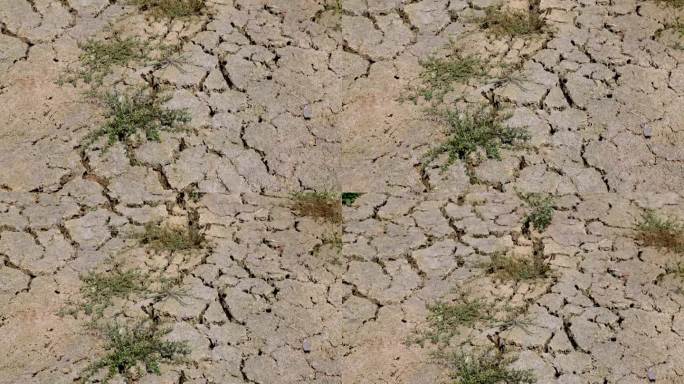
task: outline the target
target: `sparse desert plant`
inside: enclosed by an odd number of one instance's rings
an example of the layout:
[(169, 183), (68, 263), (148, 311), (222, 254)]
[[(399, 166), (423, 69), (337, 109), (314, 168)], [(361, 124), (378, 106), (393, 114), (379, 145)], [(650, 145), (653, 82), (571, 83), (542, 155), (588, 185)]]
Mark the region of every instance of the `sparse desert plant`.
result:
[(333, 232), (324, 236), (321, 240), (322, 240), (322, 244), (327, 245), (331, 247), (337, 251), (338, 253), (341, 252), (343, 243), (340, 234), (337, 232)]
[(453, 370), (451, 375), (454, 380), (454, 384), (531, 384), (538, 382), (533, 373), (529, 370), (521, 370), (508, 367), (515, 359), (506, 357), (499, 350), (489, 350), (481, 352), (467, 352), (460, 350), (440, 356), (442, 361)]
[(457, 110), (434, 111), (433, 115), (446, 125), (446, 131), (447, 137), (445, 142), (429, 150), (423, 157), (422, 163), (424, 168), (443, 153), (448, 155), (444, 168), (448, 167), (460, 159), (462, 160), (480, 148), (486, 153), (487, 157), (500, 159), (500, 147), (512, 147), (529, 139), (529, 135), (524, 128), (510, 128), (503, 125), (502, 118), (493, 109), (480, 109), (475, 111), (462, 112)]
[(549, 266), (538, 254), (531, 257), (513, 257), (500, 254), (495, 254), (490, 257), (490, 261), (483, 266), (487, 273), (492, 274), (497, 277), (504, 280), (522, 281), (548, 277), (550, 270)]
[(334, 223), (339, 223), (342, 219), (342, 204), (338, 194), (327, 192), (299, 192), (293, 194), (291, 207), (296, 214), (300, 216), (307, 216), (317, 218), (321, 218)]
[(457, 302), (438, 302), (428, 306), (428, 312), (426, 330), (420, 333), (414, 338), (409, 341), (423, 345), (424, 341), (429, 341), (433, 343), (448, 343), (451, 338), (459, 332), (459, 327), (467, 327), (484, 320), (491, 319), (491, 317), (485, 308), (484, 304), (478, 300), (468, 300), (464, 298)]
[(140, 243), (156, 251), (167, 251), (171, 252), (184, 251), (195, 249), (199, 249), (203, 247), (205, 242), (204, 236), (197, 227), (193, 225), (183, 226), (172, 226), (149, 223), (144, 226), (144, 231), (136, 236)]
[(684, 0), (656, 0), (657, 3), (663, 4), (669, 6), (677, 7), (681, 7), (684, 6)]
[(129, 2), (144, 11), (150, 11), (154, 16), (174, 19), (175, 18), (181, 18), (199, 14), (205, 7), (205, 0), (129, 0)]
[(509, 10), (502, 8), (490, 8), (486, 9), (485, 14), (480, 20), (481, 27), (498, 36), (526, 36), (540, 33), (544, 31), (546, 24), (541, 14), (535, 6), (534, 8), (526, 11), (513, 10)]
[(343, 9), (342, 6), (342, 0), (328, 0), (325, 5), (323, 9), (328, 10), (335, 12), (336, 13), (341, 13)]
[(665, 270), (667, 274), (673, 275), (678, 277), (680, 278), (684, 278), (684, 263), (680, 262), (678, 262), (672, 265), (666, 266), (665, 265)]
[(128, 377), (132, 375), (141, 376), (146, 373), (160, 374), (160, 362), (167, 362), (171, 363), (178, 362), (185, 356), (191, 352), (186, 342), (164, 340), (165, 335), (169, 333), (168, 329), (161, 328), (156, 324), (148, 322), (142, 322), (131, 327), (119, 325), (109, 325), (102, 331), (106, 341), (105, 348), (106, 354), (88, 366), (82, 376), (82, 382), (86, 382), (93, 376), (105, 369), (106, 374), (102, 382), (107, 383), (118, 374)]
[(113, 68), (116, 66), (124, 67), (132, 63), (148, 60), (151, 49), (150, 44), (133, 37), (122, 38), (116, 34), (108, 40), (88, 40), (84, 43), (79, 45), (82, 51), (79, 57), (80, 68), (76, 70), (68, 70), (60, 79), (60, 83), (68, 82), (73, 84), (78, 80), (82, 80), (86, 83), (101, 83), (104, 77), (112, 72)]
[(104, 78), (113, 72), (115, 67), (126, 67), (134, 65), (151, 65), (158, 68), (174, 63), (183, 61), (179, 54), (179, 46), (163, 44), (154, 44), (148, 41), (143, 41), (136, 37), (122, 37), (116, 33), (109, 38), (102, 40), (90, 39), (78, 45), (83, 52), (79, 55), (78, 69), (69, 68), (59, 77), (58, 84), (70, 83), (75, 85), (80, 80), (95, 87), (102, 85)]
[(545, 230), (551, 222), (554, 214), (553, 199), (551, 196), (537, 193), (531, 193), (523, 196), (523, 199), (527, 204), (531, 210), (525, 217), (524, 222), (525, 225), (531, 225), (536, 229), (541, 232)]
[(647, 211), (643, 216), (636, 229), (636, 238), (643, 246), (651, 246), (663, 249), (667, 249), (679, 253), (684, 252), (684, 224), (677, 220), (670, 218), (664, 218), (657, 215), (652, 211)]
[(138, 135), (147, 140), (159, 141), (159, 135), (161, 131), (173, 131), (181, 129), (184, 124), (190, 121), (190, 115), (184, 110), (176, 110), (167, 108), (162, 104), (169, 99), (161, 97), (151, 90), (137, 90), (131, 94), (121, 93), (109, 93), (102, 96), (102, 102), (106, 109), (105, 114), (106, 120), (103, 125), (86, 137), (85, 144), (89, 146), (101, 137), (106, 137), (105, 149), (117, 142), (128, 142), (134, 135)]
[(92, 316), (94, 320), (101, 318), (105, 309), (112, 305), (112, 301), (117, 298), (123, 299), (127, 299), (135, 295), (143, 295), (149, 292), (147, 285), (148, 276), (137, 271), (130, 270), (126, 271), (121, 271), (116, 269), (110, 272), (89, 273), (81, 277), (82, 285), (80, 289), (82, 300), (80, 303), (75, 303), (67, 308), (67, 312), (74, 313), (81, 310), (87, 315)]
[(59, 315), (77, 315), (80, 311), (91, 318), (90, 326), (95, 325), (103, 316), (106, 309), (114, 305), (115, 299), (148, 298), (158, 301), (168, 297), (181, 301), (187, 293), (179, 286), (180, 280), (161, 277), (153, 278), (150, 274), (132, 270), (123, 271), (115, 267), (112, 271), (104, 272), (90, 272), (80, 277), (82, 284), (80, 289), (81, 301), (71, 301), (59, 311)]
[(351, 206), (357, 198), (361, 196), (361, 193), (351, 192), (343, 192), (341, 195), (341, 200), (343, 205), (346, 206)]
[(415, 101), (419, 96), (428, 101), (443, 101), (445, 95), (452, 90), (455, 83), (464, 83), (473, 78), (480, 78), (486, 76), (487, 72), (487, 66), (477, 56), (471, 55), (464, 56), (455, 52), (450, 56), (443, 58), (431, 57), (420, 62), (423, 68), (420, 74), (421, 85), (413, 90), (408, 98)]

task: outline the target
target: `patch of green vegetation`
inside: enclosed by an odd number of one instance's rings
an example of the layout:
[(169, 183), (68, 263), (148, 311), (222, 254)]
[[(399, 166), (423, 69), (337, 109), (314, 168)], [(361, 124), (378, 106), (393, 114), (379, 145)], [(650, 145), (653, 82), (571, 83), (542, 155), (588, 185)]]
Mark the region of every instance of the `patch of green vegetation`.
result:
[(81, 380), (85, 382), (100, 371), (106, 370), (106, 375), (102, 382), (107, 383), (118, 374), (126, 377), (135, 376), (141, 376), (146, 373), (160, 374), (160, 363), (165, 362), (173, 363), (181, 361), (182, 358), (190, 353), (189, 348), (185, 342), (165, 341), (164, 337), (170, 331), (162, 328), (155, 324), (141, 323), (132, 327), (113, 325), (108, 326), (104, 333), (106, 340), (105, 349), (107, 353), (87, 367)]
[(502, 120), (495, 110), (480, 109), (473, 112), (462, 112), (455, 110), (438, 111), (433, 108), (433, 114), (440, 120), (444, 122), (447, 128), (447, 138), (445, 142), (427, 152), (423, 157), (422, 165), (425, 167), (442, 154), (447, 154), (448, 158), (442, 168), (446, 168), (459, 160), (463, 160), (470, 154), (479, 149), (483, 150), (489, 158), (500, 159), (500, 147), (512, 147), (529, 139), (529, 135), (525, 129), (504, 127)]
[(508, 368), (515, 359), (504, 357), (500, 351), (489, 350), (482, 352), (471, 352), (457, 351), (440, 357), (452, 370), (453, 384), (532, 384), (538, 382), (531, 370), (523, 370)]
[(342, 0), (328, 0), (328, 2), (324, 5), (324, 9), (327, 10), (333, 11), (336, 13), (341, 13), (343, 9), (342, 6)]
[[(169, 297), (179, 300), (185, 295), (184, 291), (178, 287), (179, 279), (160, 278), (154, 279), (147, 273), (142, 273), (132, 270), (123, 271), (115, 269), (110, 272), (90, 273), (80, 277), (82, 284), (80, 289), (81, 301), (77, 302), (71, 302), (59, 311), (59, 315), (75, 315), (81, 312), (91, 317), (91, 326), (95, 325), (103, 316), (105, 310), (113, 305), (115, 299), (128, 299), (132, 297), (137, 297), (151, 298), (156, 301)], [(152, 288), (153, 282), (156, 287)]]
[(680, 7), (684, 6), (684, 0), (656, 0), (656, 2), (670, 6), (676, 7)]
[(352, 205), (357, 198), (361, 196), (361, 193), (351, 192), (343, 192), (341, 195), (341, 200), (343, 205), (346, 206), (352, 206)]
[(413, 341), (422, 345), (425, 341), (429, 341), (433, 343), (448, 343), (451, 338), (459, 332), (459, 326), (467, 327), (483, 320), (491, 320), (492, 318), (486, 310), (484, 304), (478, 300), (470, 300), (462, 299), (461, 301), (454, 303), (439, 302), (432, 305), (428, 306), (427, 326), (427, 330), (419, 334)]
[(342, 206), (340, 198), (337, 194), (329, 192), (300, 192), (292, 194), (292, 203), (291, 207), (298, 216), (306, 216), (323, 219), (335, 223), (341, 222), (342, 218)]
[(103, 125), (85, 138), (86, 145), (90, 145), (103, 136), (107, 137), (106, 148), (117, 142), (126, 142), (135, 136), (143, 136), (148, 140), (159, 141), (160, 131), (173, 131), (178, 130), (186, 123), (190, 121), (188, 111), (169, 109), (162, 105), (169, 98), (161, 98), (155, 93), (148, 90), (139, 90), (131, 94), (108, 93), (102, 97), (102, 102), (107, 109), (105, 113), (106, 121)]
[(205, 0), (129, 0), (129, 3), (133, 4), (143, 11), (150, 11), (154, 16), (174, 19), (175, 18), (183, 18), (199, 14), (205, 7)]
[(440, 58), (432, 57), (420, 62), (423, 68), (420, 77), (422, 84), (411, 92), (408, 99), (415, 101), (420, 97), (428, 101), (443, 101), (445, 95), (454, 89), (454, 83), (464, 83), (473, 78), (480, 78), (487, 75), (487, 66), (477, 57), (473, 55), (462, 56), (456, 53), (446, 58)]
[(183, 196), (185, 201), (187, 202), (191, 202), (196, 203), (200, 201), (203, 194), (204, 193), (200, 192), (197, 183), (193, 183), (184, 188), (183, 191)]
[(205, 241), (204, 236), (196, 226), (191, 225), (183, 227), (179, 227), (149, 223), (146, 224), (142, 233), (137, 235), (137, 237), (140, 243), (156, 251), (169, 251), (171, 252), (184, 251), (203, 248)]
[(652, 211), (647, 211), (643, 216), (636, 229), (636, 238), (643, 246), (651, 246), (663, 249), (667, 249), (677, 253), (684, 253), (684, 224), (677, 220), (669, 218), (664, 218), (657, 215)]
[(65, 75), (60, 78), (59, 82), (63, 83), (67, 82), (73, 84), (78, 80), (82, 80), (86, 83), (101, 83), (104, 77), (112, 72), (112, 69), (116, 66), (124, 67), (132, 63), (148, 60), (151, 50), (150, 44), (133, 37), (122, 38), (115, 34), (111, 39), (105, 40), (88, 40), (79, 46), (83, 52), (79, 55), (79, 60), (81, 68), (74, 71), (68, 71)]
[(665, 272), (670, 275), (674, 275), (680, 278), (684, 278), (684, 263), (681, 262), (677, 262), (676, 264), (668, 266), (665, 267)]
[(525, 11), (508, 10), (501, 8), (490, 8), (486, 9), (485, 16), (481, 18), (480, 23), (481, 27), (498, 36), (526, 36), (541, 33), (545, 30), (546, 24), (537, 7), (532, 7), (532, 9)]
[(101, 273), (90, 273), (81, 277), (82, 285), (80, 290), (83, 300), (82, 302), (69, 308), (69, 312), (74, 313), (81, 309), (87, 315), (91, 315), (95, 319), (101, 318), (105, 309), (112, 305), (112, 301), (116, 298), (127, 299), (134, 295), (140, 295), (149, 293), (147, 286), (148, 276), (133, 270), (123, 271), (117, 269), (111, 272)]
[(322, 241), (322, 245), (326, 245), (329, 246), (337, 251), (338, 253), (342, 251), (342, 248), (343, 244), (342, 239), (340, 235), (341, 234), (336, 231), (326, 235), (321, 239)]
[(528, 258), (516, 258), (497, 254), (491, 256), (490, 261), (483, 266), (487, 272), (505, 280), (524, 281), (547, 277), (550, 271), (550, 267), (540, 256), (534, 255)]
[(536, 229), (541, 232), (545, 230), (551, 222), (554, 214), (553, 199), (551, 196), (536, 193), (532, 193), (522, 197), (523, 199), (532, 210), (524, 217), (524, 225), (531, 225)]

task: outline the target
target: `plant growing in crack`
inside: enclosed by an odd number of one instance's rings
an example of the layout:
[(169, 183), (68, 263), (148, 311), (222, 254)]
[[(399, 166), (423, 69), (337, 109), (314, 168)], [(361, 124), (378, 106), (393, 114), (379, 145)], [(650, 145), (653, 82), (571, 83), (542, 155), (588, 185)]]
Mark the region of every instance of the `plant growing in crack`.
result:
[(494, 254), (490, 256), (490, 261), (482, 266), (488, 274), (491, 274), (503, 280), (524, 281), (538, 279), (547, 277), (550, 273), (550, 268), (541, 255), (536, 253), (530, 257), (514, 257), (501, 254)]
[[(178, 287), (179, 280), (163, 278), (155, 279), (149, 274), (131, 270), (123, 271), (116, 268), (110, 272), (90, 273), (81, 277), (82, 283), (81, 290), (82, 302), (70, 303), (61, 311), (60, 315), (70, 314), (74, 316), (81, 311), (91, 319), (85, 324), (87, 328), (105, 339), (106, 354), (87, 366), (79, 381), (85, 383), (104, 370), (106, 376), (98, 378), (98, 382), (107, 383), (116, 375), (120, 374), (128, 378), (139, 377), (146, 373), (160, 373), (159, 362), (175, 362), (190, 352), (185, 342), (163, 340), (168, 330), (161, 328), (158, 322), (142, 321), (131, 327), (117, 321), (121, 316), (115, 313), (112, 318), (106, 313), (116, 305), (116, 299), (128, 300), (133, 297), (142, 298), (149, 298), (157, 302), (168, 297), (178, 299), (186, 293)], [(150, 287), (157, 284), (157, 288)]]
[(337, 251), (338, 253), (341, 252), (343, 243), (340, 234), (337, 232), (333, 232), (326, 235), (321, 239), (322, 243), (322, 245), (326, 245), (329, 246)]
[(554, 206), (553, 208), (554, 201), (552, 196), (538, 193), (528, 193), (530, 194), (521, 195), (521, 197), (531, 210), (525, 217), (523, 223), (526, 226), (532, 225), (538, 232), (543, 232), (550, 224), (552, 220), (554, 212)]
[(183, 357), (189, 354), (190, 350), (186, 342), (164, 340), (166, 336), (170, 331), (153, 322), (141, 322), (132, 326), (113, 324), (107, 325), (101, 332), (106, 340), (105, 349), (107, 353), (88, 366), (82, 374), (81, 382), (85, 383), (95, 375), (104, 370), (106, 373), (101, 382), (107, 383), (118, 374), (122, 375), (128, 379), (142, 376), (147, 373), (160, 374), (160, 363), (164, 362), (173, 363), (181, 362)]
[(493, 349), (478, 351), (467, 351), (461, 348), (460, 350), (438, 354), (438, 360), (442, 362), (452, 370), (452, 378), (456, 380), (455, 383), (462, 384), (497, 384), (501, 383), (512, 384), (535, 384), (537, 381), (532, 371), (515, 369), (509, 367), (515, 360), (514, 358), (505, 356), (501, 351)]
[(643, 246), (652, 246), (661, 249), (666, 249), (678, 253), (684, 253), (684, 223), (672, 218), (667, 218), (659, 216), (653, 211), (646, 211), (642, 216), (641, 221), (637, 224), (635, 237)]
[(143, 41), (136, 37), (122, 37), (116, 33), (111, 37), (104, 40), (97, 40), (91, 39), (79, 45), (82, 52), (79, 56), (79, 69), (68, 69), (59, 77), (58, 84), (68, 83), (74, 85), (80, 80), (87, 84), (101, 86), (106, 76), (112, 73), (115, 67), (125, 67), (135, 64), (151, 65), (158, 68), (174, 63), (180, 59), (175, 58), (179, 51), (179, 46), (162, 44), (154, 44), (147, 41)]
[(513, 147), (528, 140), (530, 136), (524, 128), (511, 128), (504, 126), (502, 117), (493, 109), (480, 108), (479, 110), (462, 112), (458, 110), (437, 111), (433, 109), (433, 116), (439, 121), (446, 125), (446, 141), (430, 150), (423, 156), (422, 163), (423, 170), (443, 153), (447, 155), (446, 162), (442, 165), (442, 169), (446, 169), (458, 160), (464, 160), (469, 155), (481, 149), (488, 158), (500, 159), (500, 147)]
[(164, 97), (160, 97), (156, 92), (149, 89), (141, 89), (131, 93), (108, 93), (100, 97), (106, 109), (105, 114), (106, 120), (104, 124), (87, 136), (84, 141), (85, 145), (89, 146), (102, 137), (106, 137), (105, 149), (117, 142), (128, 142), (133, 138), (160, 141), (159, 135), (161, 131), (176, 131), (183, 128), (185, 123), (190, 122), (190, 116), (186, 110), (169, 109), (162, 104), (170, 99)]
[(342, 206), (343, 205), (348, 207), (352, 206), (356, 199), (362, 195), (362, 193), (350, 192), (343, 192), (341, 195)]
[(485, 15), (479, 19), (480, 26), (497, 36), (528, 36), (543, 33), (546, 28), (546, 24), (539, 9), (539, 1), (533, 1), (528, 10), (508, 10), (501, 7), (493, 7), (485, 9)]
[(154, 278), (150, 273), (144, 273), (134, 270), (127, 270), (123, 271), (116, 267), (112, 271), (104, 272), (91, 272), (81, 276), (81, 284), (80, 290), (81, 300), (77, 302), (69, 301), (65, 307), (60, 310), (59, 314), (75, 316), (81, 312), (90, 317), (90, 325), (93, 326), (104, 317), (106, 310), (112, 307), (117, 299), (127, 300), (133, 298), (151, 299), (157, 302), (170, 297), (182, 302), (182, 298), (188, 294), (179, 286), (180, 280), (160, 277)]
[(342, 204), (338, 194), (330, 192), (297, 192), (292, 195), (291, 209), (299, 216), (305, 216), (319, 218), (335, 223), (341, 222), (342, 218)]
[(427, 340), (435, 344), (443, 344), (448, 343), (451, 338), (459, 333), (462, 327), (468, 327), (473, 325), (478, 322), (493, 319), (486, 309), (486, 306), (480, 300), (467, 300), (464, 295), (459, 301), (450, 303), (444, 302), (438, 302), (428, 306), (428, 312), (426, 329), (408, 340), (409, 343), (416, 343), (422, 346)]
[(478, 57), (474, 55), (462, 55), (455, 51), (452, 55), (444, 58), (432, 57), (420, 62), (423, 69), (420, 75), (421, 85), (410, 90), (410, 94), (406, 98), (415, 102), (420, 96), (427, 101), (433, 101), (442, 102), (446, 94), (454, 90), (454, 83), (464, 83), (473, 78), (481, 78), (486, 76), (488, 69), (484, 62)]
[(167, 18), (171, 19), (184, 18), (200, 14), (206, 7), (205, 0), (129, 0), (129, 3), (137, 7), (142, 11), (149, 11), (153, 16), (161, 18)]
[(680, 262), (678, 262), (672, 265), (666, 266), (665, 265), (665, 270), (666, 274), (668, 274), (676, 276), (680, 278), (684, 278), (684, 263)]
[(143, 231), (135, 236), (141, 244), (146, 246), (155, 251), (167, 251), (172, 252), (185, 251), (202, 248), (205, 244), (205, 238), (198, 227), (194, 225), (180, 226), (173, 226), (148, 223), (145, 226)]
[(112, 270), (114, 271), (97, 273), (92, 272), (80, 277), (82, 284), (80, 290), (82, 298), (82, 302), (71, 302), (59, 312), (63, 315), (68, 314), (75, 315), (81, 311), (86, 315), (91, 316), (91, 320), (94, 322), (102, 318), (106, 309), (112, 306), (114, 299), (127, 299), (133, 296), (140, 295), (145, 295), (150, 292), (147, 285), (148, 279), (147, 275), (134, 270), (122, 271), (118, 269)]
[(679, 8), (684, 6), (684, 0), (654, 0), (658, 3), (663, 4), (665, 5)]

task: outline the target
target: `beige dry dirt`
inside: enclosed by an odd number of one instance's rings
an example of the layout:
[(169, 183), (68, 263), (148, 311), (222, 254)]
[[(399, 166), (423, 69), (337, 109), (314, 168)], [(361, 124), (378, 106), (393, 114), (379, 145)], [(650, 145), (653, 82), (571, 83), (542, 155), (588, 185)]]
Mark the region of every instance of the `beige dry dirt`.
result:
[[(673, 271), (684, 255), (636, 242), (634, 230), (645, 211), (684, 220), (684, 9), (654, 0), (438, 0), (208, 0), (200, 14), (171, 20), (144, 12), (122, 0), (0, 0), (0, 384), (55, 384), (80, 382), (88, 366), (107, 354), (105, 337), (90, 326), (85, 312), (65, 314), (64, 308), (83, 299), (83, 277), (92, 272), (111, 273), (115, 265), (162, 279), (176, 279), (184, 296), (116, 298), (103, 316), (121, 325), (147, 319), (170, 329), (167, 340), (184, 341), (191, 351), (182, 361), (161, 363), (160, 375), (117, 371), (110, 383), (173, 384), (384, 384), (459, 383), (455, 370), (432, 357), (437, 348), (497, 349), (517, 359), (510, 368), (531, 370), (538, 383), (581, 384), (684, 383), (684, 279)], [(179, 46), (178, 61), (163, 66), (137, 62), (112, 68), (100, 87), (119, 91), (145, 85), (165, 91), (168, 107), (188, 110), (190, 129), (161, 133), (160, 139), (86, 145), (84, 140), (105, 120), (104, 108), (86, 93), (91, 86), (58, 82), (71, 69), (78, 68), (83, 43), (119, 35)], [(404, 100), (411, 87), (420, 86), (421, 63), (429, 57), (448, 57), (454, 50), (513, 68), (512, 81), (479, 77), (453, 86), (443, 103), (465, 109), (485, 104), (505, 110), (505, 126), (525, 128), (531, 137), (524, 147), (502, 149), (500, 159), (473, 156), (443, 168), (444, 156), (422, 168), (423, 154), (446, 138), (443, 124), (428, 117), (426, 101)], [(406, 342), (425, 328), (431, 304), (456, 301), (464, 294), (498, 308), (524, 308), (519, 321), (507, 324), (482, 321), (463, 327), (442, 346)], [(195, 227), (207, 238), (202, 250), (158, 251), (140, 244), (135, 237), (147, 223)], [(545, 31), (527, 36), (493, 35), (479, 21), (488, 7), (503, 6), (508, 11), (535, 9), (547, 23)], [(362, 195), (342, 209), (342, 224), (299, 215), (291, 209), (293, 192), (356, 192)], [(550, 269), (546, 277), (521, 281), (503, 280), (484, 265), (494, 256), (539, 257)], [(553, 196), (554, 213), (549, 227), (538, 232), (526, 224), (528, 192)], [(100, 383), (105, 371), (88, 379)]]

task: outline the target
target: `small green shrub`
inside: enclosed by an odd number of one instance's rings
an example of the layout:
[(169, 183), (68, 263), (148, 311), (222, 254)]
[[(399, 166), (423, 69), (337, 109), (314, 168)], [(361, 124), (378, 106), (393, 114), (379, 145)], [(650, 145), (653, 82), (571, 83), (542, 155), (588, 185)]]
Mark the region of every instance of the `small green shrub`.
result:
[[(169, 330), (163, 329), (154, 324), (142, 323), (132, 327), (113, 325), (108, 326), (104, 333), (106, 340), (105, 350), (108, 352), (102, 357), (87, 367), (84, 373), (82, 382), (85, 382), (93, 376), (103, 370), (107, 370), (103, 382), (107, 383), (118, 374), (128, 377), (134, 373), (137, 377), (147, 373), (160, 374), (160, 362), (179, 362), (182, 357), (190, 353), (189, 348), (185, 342), (167, 341), (163, 340), (164, 335), (169, 334)], [(143, 373), (132, 371), (144, 369)]]
[(435, 111), (433, 115), (445, 123), (447, 130), (447, 138), (445, 142), (427, 152), (423, 157), (422, 163), (424, 168), (443, 153), (448, 154), (447, 162), (443, 165), (444, 169), (460, 159), (462, 160), (480, 148), (486, 153), (487, 157), (500, 159), (500, 147), (511, 147), (529, 139), (527, 131), (522, 128), (508, 128), (503, 125), (501, 117), (493, 110), (480, 109), (476, 111), (463, 113), (457, 110)]
[[(91, 326), (95, 325), (102, 317), (105, 310), (114, 304), (114, 299), (127, 299), (135, 297), (151, 298), (158, 301), (171, 296), (179, 300), (186, 294), (179, 286), (179, 280), (160, 277), (153, 280), (149, 274), (131, 270), (123, 271), (115, 269), (110, 272), (91, 273), (81, 276), (82, 284), (80, 290), (81, 300), (77, 302), (70, 301), (67, 306), (58, 311), (60, 315), (75, 315), (81, 312), (91, 317)], [(151, 283), (158, 283), (153, 289)]]
[(550, 270), (548, 264), (540, 257), (536, 255), (529, 258), (515, 258), (498, 254), (491, 256), (489, 263), (483, 266), (488, 274), (492, 274), (502, 279), (507, 280), (522, 281), (548, 277)]
[(60, 78), (60, 83), (68, 82), (73, 84), (78, 80), (82, 80), (86, 83), (93, 83), (100, 84), (105, 76), (111, 73), (114, 66), (124, 67), (132, 63), (148, 60), (151, 49), (150, 45), (141, 41), (137, 38), (133, 37), (122, 38), (115, 34), (111, 39), (105, 40), (88, 40), (79, 46), (83, 52), (79, 57), (80, 67), (78, 70), (68, 71)]
[(647, 211), (643, 216), (636, 229), (636, 238), (642, 245), (655, 247), (663, 249), (668, 249), (674, 252), (680, 253), (684, 252), (684, 224), (675, 219), (659, 217), (652, 211)]
[(345, 206), (351, 206), (357, 198), (361, 196), (361, 193), (349, 192), (343, 192), (341, 195), (342, 204)]
[(677, 262), (676, 264), (665, 266), (665, 270), (666, 274), (674, 275), (680, 278), (684, 278), (684, 263), (680, 262)]
[(546, 24), (539, 11), (536, 9), (525, 11), (506, 10), (501, 8), (488, 8), (485, 15), (480, 21), (480, 26), (498, 36), (524, 36), (541, 33), (544, 31)]
[(427, 329), (416, 337), (414, 341), (422, 345), (426, 340), (435, 343), (448, 343), (451, 338), (458, 333), (458, 327), (463, 326), (471, 326), (477, 322), (492, 318), (485, 309), (484, 304), (477, 300), (464, 300), (454, 303), (447, 303), (441, 302), (428, 306)]
[(524, 223), (526, 225), (532, 225), (536, 229), (541, 232), (545, 230), (551, 222), (554, 214), (553, 201), (553, 197), (536, 193), (532, 193), (523, 197), (523, 199), (532, 210), (525, 216)]
[(325, 219), (334, 223), (339, 223), (342, 219), (342, 206), (340, 198), (337, 194), (328, 192), (300, 192), (292, 194), (292, 203), (291, 207), (298, 216), (306, 216)]
[(58, 84), (68, 83), (75, 85), (79, 80), (92, 85), (93, 89), (101, 86), (105, 77), (113, 72), (114, 67), (126, 67), (134, 65), (151, 65), (156, 68), (160, 68), (169, 64), (182, 62), (179, 52), (180, 45), (153, 44), (147, 41), (142, 41), (135, 37), (121, 38), (117, 33), (110, 38), (103, 40), (95, 40), (91, 39), (79, 45), (82, 51), (79, 57), (79, 69), (68, 69), (58, 78)]
[(335, 232), (329, 234), (322, 238), (322, 243), (326, 245), (328, 245), (339, 251), (341, 251), (342, 247), (342, 239), (339, 233)]
[(200, 14), (205, 7), (205, 0), (130, 0), (130, 3), (138, 7), (144, 11), (150, 11), (154, 16), (161, 17), (172, 18), (170, 19), (188, 17), (194, 15)]
[(335, 12), (336, 13), (341, 13), (343, 10), (342, 4), (342, 0), (328, 0), (325, 5), (323, 9), (328, 10)]
[(485, 64), (477, 57), (473, 55), (463, 56), (456, 53), (446, 58), (438, 58), (432, 57), (421, 62), (423, 70), (420, 75), (422, 85), (414, 90), (409, 99), (416, 101), (417, 97), (421, 97), (428, 101), (434, 100), (441, 102), (446, 94), (453, 90), (454, 83), (463, 83), (472, 78), (478, 78), (486, 76), (487, 72)]
[(506, 358), (498, 351), (490, 350), (481, 353), (457, 351), (441, 357), (451, 369), (453, 373), (451, 375), (454, 380), (453, 384), (535, 384), (537, 381), (531, 370), (524, 370), (512, 369), (508, 367), (515, 359)]
[(169, 99), (160, 98), (153, 92), (141, 90), (129, 94), (108, 93), (101, 98), (106, 109), (105, 113), (106, 121), (102, 126), (86, 137), (85, 144), (90, 145), (103, 136), (107, 137), (105, 148), (118, 141), (126, 142), (135, 135), (140, 135), (149, 140), (159, 141), (159, 131), (172, 131), (180, 129), (183, 124), (190, 121), (190, 115), (184, 110), (174, 110), (166, 108), (162, 104)]
[(656, 0), (656, 2), (669, 6), (676, 7), (680, 7), (684, 6), (684, 0)]
[(177, 227), (167, 226), (151, 223), (146, 224), (142, 233), (136, 236), (140, 243), (156, 251), (169, 251), (171, 252), (184, 251), (203, 248), (205, 241), (204, 236), (196, 226)]
[(102, 317), (103, 311), (108, 307), (112, 305), (112, 300), (116, 298), (127, 299), (132, 296), (150, 293), (147, 287), (148, 276), (133, 270), (125, 271), (119, 271), (118, 269), (111, 272), (103, 273), (90, 273), (81, 277), (82, 285), (80, 290), (83, 300), (83, 302), (76, 306), (76, 310), (80, 309), (87, 315), (91, 315), (96, 319)]

